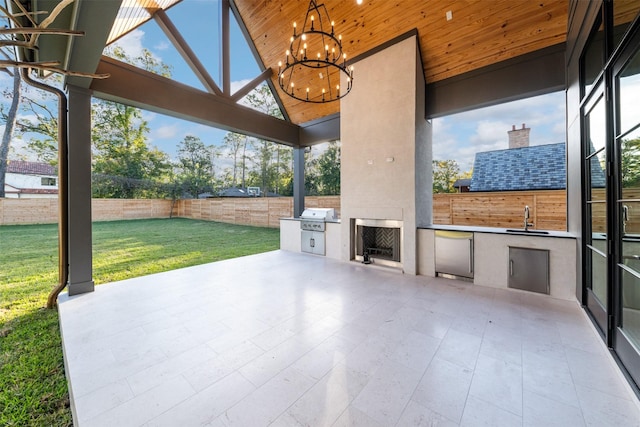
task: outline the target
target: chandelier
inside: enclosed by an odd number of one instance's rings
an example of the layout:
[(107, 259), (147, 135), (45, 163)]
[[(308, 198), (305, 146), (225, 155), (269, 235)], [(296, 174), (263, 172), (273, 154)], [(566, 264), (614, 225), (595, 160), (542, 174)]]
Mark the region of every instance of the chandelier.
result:
[[(290, 39), (290, 45), (286, 53), (285, 63), (279, 62), (278, 81), (280, 87), (288, 95), (298, 100), (313, 103), (324, 103), (338, 100), (348, 94), (352, 87), (354, 66), (347, 67), (346, 62), (347, 55), (342, 51), (342, 35), (335, 35), (334, 22), (330, 20), (325, 4), (318, 5), (315, 0), (311, 0), (302, 27), (299, 32), (296, 22), (293, 23), (293, 34)], [(340, 88), (340, 78), (343, 73), (346, 77), (347, 88)], [(329, 23), (331, 28), (328, 33)]]

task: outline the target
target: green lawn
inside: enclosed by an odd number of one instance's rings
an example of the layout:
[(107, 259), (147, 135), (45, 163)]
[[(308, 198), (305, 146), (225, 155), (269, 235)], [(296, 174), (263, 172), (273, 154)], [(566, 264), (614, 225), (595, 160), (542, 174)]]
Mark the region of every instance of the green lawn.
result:
[[(57, 225), (27, 225), (23, 226), (0, 226), (0, 426), (59, 426), (72, 425), (67, 388), (64, 372), (57, 311), (44, 309), (48, 294), (57, 281)], [(175, 218), (94, 223), (93, 229), (94, 281), (98, 284), (277, 249), (279, 245), (279, 230)]]

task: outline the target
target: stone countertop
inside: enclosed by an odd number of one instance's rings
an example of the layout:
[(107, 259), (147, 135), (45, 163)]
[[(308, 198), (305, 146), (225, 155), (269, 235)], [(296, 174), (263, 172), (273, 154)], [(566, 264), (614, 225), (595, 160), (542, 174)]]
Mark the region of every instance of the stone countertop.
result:
[(426, 227), (417, 227), (420, 229), (442, 230), (453, 231), (459, 231), (479, 233), (499, 234), (536, 237), (570, 238), (575, 240), (576, 236), (574, 234), (565, 231), (545, 230), (541, 230), (547, 232), (544, 234), (540, 234), (536, 233), (537, 230), (533, 228), (529, 229), (534, 232), (526, 232), (523, 230), (515, 232), (506, 230), (520, 230), (518, 227), (510, 228), (484, 227), (480, 226), (467, 226), (445, 225), (434, 224)]
[[(301, 218), (287, 217), (283, 217), (279, 219), (281, 220), (292, 221), (300, 221), (303, 219)], [(341, 221), (340, 219), (337, 219), (333, 220), (326, 220), (325, 223), (337, 223), (337, 224), (341, 223)]]

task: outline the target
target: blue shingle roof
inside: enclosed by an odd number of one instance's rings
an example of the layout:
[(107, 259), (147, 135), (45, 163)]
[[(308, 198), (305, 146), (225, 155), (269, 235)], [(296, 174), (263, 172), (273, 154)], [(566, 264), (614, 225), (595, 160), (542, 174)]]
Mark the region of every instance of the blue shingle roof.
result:
[[(470, 191), (506, 191), (519, 190), (562, 189), (566, 188), (566, 164), (565, 143), (558, 143), (476, 153)], [(604, 183), (604, 174), (601, 175)]]

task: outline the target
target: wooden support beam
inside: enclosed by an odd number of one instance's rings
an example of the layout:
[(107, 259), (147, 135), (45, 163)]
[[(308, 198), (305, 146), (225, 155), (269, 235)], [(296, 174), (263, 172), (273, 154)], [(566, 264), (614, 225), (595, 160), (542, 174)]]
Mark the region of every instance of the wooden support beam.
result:
[(230, 81), (231, 81), (230, 72), (230, 24), (229, 19), (230, 7), (229, 0), (221, 0), (222, 32), (222, 61), (221, 59), (222, 69), (223, 91), (226, 95), (231, 96)]
[(272, 73), (272, 69), (268, 68), (255, 78), (233, 94), (230, 98), (235, 102), (237, 102), (258, 86), (262, 82), (271, 77)]
[(107, 73), (111, 75), (109, 79), (93, 81), (91, 87), (96, 97), (121, 103), (199, 123), (295, 147), (299, 147), (300, 128), (296, 125), (240, 105), (225, 97), (216, 96), (110, 58), (103, 56), (97, 68), (97, 73)]
[(218, 95), (224, 94), (219, 88), (204, 66), (179, 32), (171, 20), (163, 10), (159, 8), (154, 15), (154, 19), (159, 26), (201, 82), (209, 92)]

